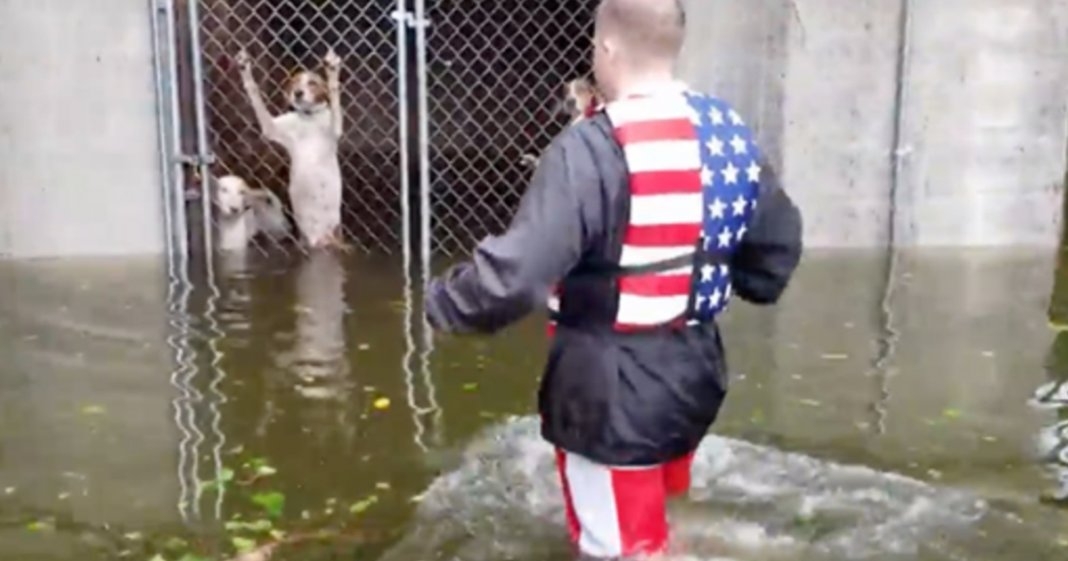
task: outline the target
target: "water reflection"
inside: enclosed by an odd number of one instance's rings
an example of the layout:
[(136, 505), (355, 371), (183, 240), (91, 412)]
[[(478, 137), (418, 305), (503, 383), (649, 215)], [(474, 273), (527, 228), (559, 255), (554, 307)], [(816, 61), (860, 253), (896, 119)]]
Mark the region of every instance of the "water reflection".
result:
[(1039, 456), (1052, 473), (1053, 487), (1043, 498), (1048, 502), (1068, 507), (1068, 258), (1063, 247), (1058, 259), (1049, 307), (1049, 324), (1055, 335), (1046, 360), (1046, 370), (1048, 382), (1037, 388), (1031, 401), (1033, 406), (1051, 413), (1050, 424), (1041, 431), (1038, 438)]
[(194, 404), (203, 398), (191, 382), (197, 375), (196, 351), (192, 347), (192, 329), (189, 311), (190, 298), (193, 288), (188, 272), (188, 265), (185, 259), (172, 258), (168, 263), (167, 320), (171, 329), (166, 339), (167, 346), (173, 350), (175, 367), (170, 376), (170, 382), (176, 391), (172, 403), (175, 427), (179, 432), (177, 474), (179, 493), (177, 507), (183, 520), (190, 521), (191, 509), (194, 516), (199, 516), (199, 496), (202, 485), (198, 473), (199, 459), (198, 447), (191, 444), (203, 441), (203, 435), (197, 427)]
[[(414, 290), (412, 270), (407, 264), (404, 268), (404, 331), (405, 349), (401, 365), (407, 390), (406, 395), (414, 427), (413, 440), (423, 453), (431, 451), (425, 442), (426, 422), (431, 422), (431, 448), (442, 445), (443, 412), (437, 401), (437, 391), (430, 372), (430, 357), (433, 352), (433, 332), (422, 310), (421, 301), (417, 304), (418, 293)], [(426, 405), (420, 405), (418, 397), (420, 385), (425, 395)], [(419, 370), (419, 383), (416, 382), (415, 370)], [(417, 362), (417, 367), (413, 368), (413, 362)]]

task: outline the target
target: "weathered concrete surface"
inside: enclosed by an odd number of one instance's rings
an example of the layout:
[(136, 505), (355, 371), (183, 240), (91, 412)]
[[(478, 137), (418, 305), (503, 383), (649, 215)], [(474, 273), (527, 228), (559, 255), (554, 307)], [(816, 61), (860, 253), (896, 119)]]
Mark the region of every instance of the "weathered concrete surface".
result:
[(913, 0), (904, 114), (903, 141), (909, 152), (901, 195), (903, 241), (926, 245), (991, 245), (1024, 244), (1053, 245), (1058, 241), (1066, 147), (1066, 103), (1068, 89), (1068, 2), (1061, 0), (944, 0), (935, 2)]
[[(1061, 188), (1065, 167), (1068, 84), (1068, 0), (980, 0), (911, 1), (908, 33), (901, 33), (906, 0), (867, 0), (845, 3), (840, 0), (689, 0), (690, 30), (680, 74), (698, 87), (718, 93), (737, 105), (758, 130), (758, 135), (805, 213), (807, 243), (811, 246), (866, 246), (886, 244), (893, 218), (898, 243), (908, 245), (1055, 245), (1060, 231)], [(898, 180), (894, 179), (894, 153), (899, 147), (905, 156)], [(902, 104), (896, 103), (899, 82), (902, 86)], [(895, 142), (895, 127), (900, 127), (900, 143)]]
[(159, 252), (163, 246), (163, 235), (150, 26), (148, 2), (124, 0), (72, 2), (65, 0), (0, 0), (0, 256), (21, 257)]

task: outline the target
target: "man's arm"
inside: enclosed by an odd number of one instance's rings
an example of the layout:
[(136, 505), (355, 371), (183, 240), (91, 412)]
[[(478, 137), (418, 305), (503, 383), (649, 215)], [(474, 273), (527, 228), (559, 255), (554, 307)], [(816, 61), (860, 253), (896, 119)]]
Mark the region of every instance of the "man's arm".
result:
[(736, 253), (732, 257), (731, 275), (734, 291), (745, 300), (755, 304), (772, 304), (778, 301), (788, 284), (800, 260), (803, 248), (802, 235), (802, 218), (799, 210), (782, 187), (777, 174), (768, 161), (760, 161), (761, 168), (761, 191), (754, 216), (748, 231)]
[(503, 235), (487, 237), (475, 248), (471, 259), (456, 266), (430, 283), (426, 297), (426, 309), (432, 326), (444, 331), (493, 333), (518, 320), (544, 302), (551, 285), (562, 278), (579, 262), (591, 233), (598, 227), (590, 222), (600, 213), (591, 208), (600, 198), (600, 179), (591, 149), (580, 132), (573, 128), (566, 131), (553, 143), (542, 158), (509, 228)]

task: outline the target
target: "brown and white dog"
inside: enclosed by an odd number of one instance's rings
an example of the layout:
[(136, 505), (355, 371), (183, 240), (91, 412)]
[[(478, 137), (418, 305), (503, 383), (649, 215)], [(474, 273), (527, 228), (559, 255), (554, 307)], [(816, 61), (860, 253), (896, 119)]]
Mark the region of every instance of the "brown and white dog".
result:
[(231, 253), (244, 251), (255, 236), (261, 233), (279, 241), (290, 235), (290, 228), (283, 211), (281, 200), (270, 189), (252, 189), (243, 178), (235, 175), (226, 175), (213, 181), (213, 202), (218, 212), (216, 214), (217, 246), (220, 250)]
[(326, 80), (316, 72), (302, 70), (293, 75), (286, 87), (286, 94), (291, 110), (278, 116), (271, 116), (252, 74), (252, 61), (243, 48), (237, 58), (243, 84), (252, 106), (259, 126), (265, 138), (282, 146), (287, 152), (290, 160), (289, 191), (294, 217), (304, 243), (312, 248), (331, 246), (346, 248), (341, 235), (341, 215), (342, 181), (338, 156), (338, 147), (343, 131), (340, 86), (341, 60), (331, 48), (325, 58)]
[[(557, 111), (567, 115), (569, 119), (569, 126), (576, 124), (593, 115), (602, 103), (603, 98), (593, 83), (588, 78), (576, 78), (565, 83)], [(537, 155), (529, 154), (524, 154), (521, 160), (522, 164), (529, 167), (536, 167), (540, 159)]]

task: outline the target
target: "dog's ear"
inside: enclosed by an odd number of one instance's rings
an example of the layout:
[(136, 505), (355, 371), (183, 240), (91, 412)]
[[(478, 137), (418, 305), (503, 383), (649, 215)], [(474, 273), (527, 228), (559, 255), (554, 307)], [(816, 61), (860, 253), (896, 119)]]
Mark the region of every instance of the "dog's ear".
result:
[(299, 81), (302, 75), (303, 70), (297, 70), (290, 75), (287, 79), (284, 84), (284, 90), (287, 96), (299, 85)]

